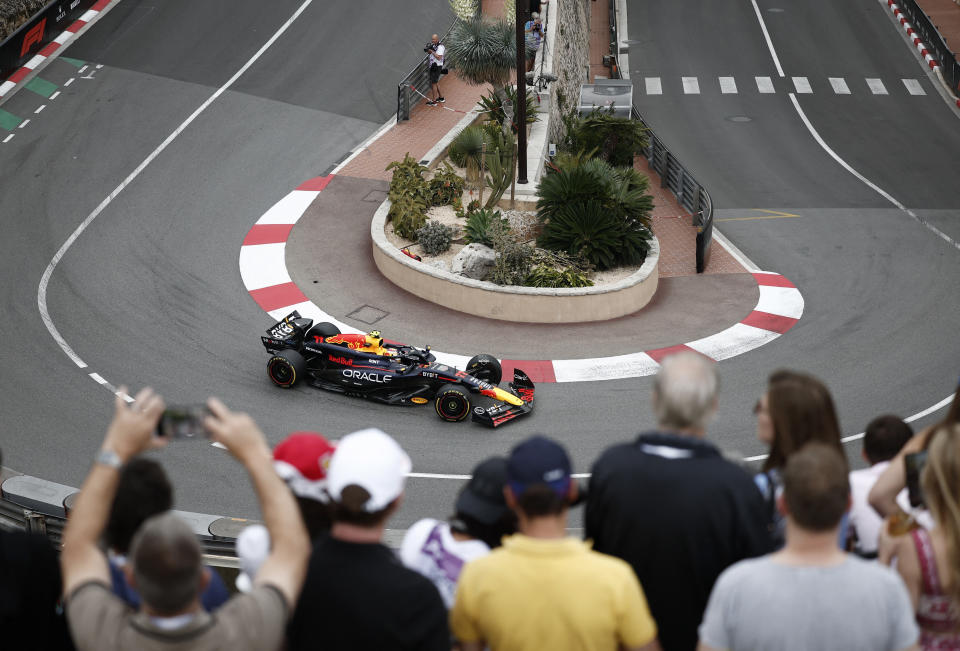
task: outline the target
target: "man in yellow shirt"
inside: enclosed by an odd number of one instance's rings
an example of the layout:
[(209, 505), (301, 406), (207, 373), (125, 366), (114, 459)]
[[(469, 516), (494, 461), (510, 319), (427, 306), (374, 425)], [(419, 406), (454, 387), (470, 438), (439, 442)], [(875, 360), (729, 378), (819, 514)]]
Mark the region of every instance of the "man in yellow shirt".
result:
[(517, 513), (520, 534), (505, 538), (503, 546), (487, 556), (469, 562), (461, 572), (450, 624), (464, 651), (481, 651), (486, 645), (493, 651), (575, 651), (658, 650), (657, 631), (638, 580), (628, 564), (619, 559), (592, 551), (589, 544), (566, 535), (567, 512), (578, 496), (578, 485), (572, 480), (570, 459), (560, 444), (541, 436), (534, 436), (514, 447), (508, 463), (508, 485), (503, 489), (508, 506)]

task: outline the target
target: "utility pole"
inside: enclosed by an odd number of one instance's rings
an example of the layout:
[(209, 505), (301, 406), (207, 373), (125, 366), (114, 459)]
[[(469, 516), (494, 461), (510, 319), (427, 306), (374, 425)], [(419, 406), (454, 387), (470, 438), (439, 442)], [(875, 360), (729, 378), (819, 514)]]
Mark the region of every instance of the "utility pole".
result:
[(516, 46), (517, 58), (516, 63), (517, 85), (517, 105), (515, 109), (518, 132), (517, 137), (517, 162), (518, 166), (516, 182), (520, 184), (528, 184), (527, 173), (526, 97), (526, 81), (525, 34), (524, 27), (529, 17), (529, 5), (528, 0), (515, 0)]

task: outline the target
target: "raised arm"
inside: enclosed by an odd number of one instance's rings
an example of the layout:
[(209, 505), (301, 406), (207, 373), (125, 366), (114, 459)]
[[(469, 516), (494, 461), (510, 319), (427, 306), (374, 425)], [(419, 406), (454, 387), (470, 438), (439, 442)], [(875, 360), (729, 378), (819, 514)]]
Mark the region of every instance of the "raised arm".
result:
[(204, 421), (214, 440), (223, 444), (230, 453), (241, 462), (249, 474), (258, 498), (265, 525), (270, 535), (271, 551), (256, 575), (256, 583), (272, 585), (281, 591), (292, 609), (301, 590), (311, 549), (309, 539), (298, 508), (290, 490), (274, 471), (271, 452), (261, 431), (249, 415), (230, 411), (219, 399), (211, 398), (207, 403), (212, 414)]
[(68, 519), (63, 536), (63, 549), (61, 557), (64, 593), (69, 596), (76, 587), (91, 580), (110, 584), (110, 576), (106, 558), (97, 546), (106, 524), (119, 481), (120, 468), (131, 458), (144, 450), (165, 446), (166, 441), (153, 435), (164, 409), (163, 399), (147, 387), (139, 392), (132, 406), (128, 407), (121, 395), (126, 395), (126, 387), (120, 387), (117, 392), (114, 417), (108, 429), (96, 462), (87, 477)]
[(882, 517), (887, 518), (901, 511), (896, 501), (896, 497), (906, 485), (906, 475), (904, 457), (908, 454), (918, 452), (923, 449), (929, 434), (929, 428), (913, 436), (892, 460), (873, 485), (868, 496), (868, 502)]

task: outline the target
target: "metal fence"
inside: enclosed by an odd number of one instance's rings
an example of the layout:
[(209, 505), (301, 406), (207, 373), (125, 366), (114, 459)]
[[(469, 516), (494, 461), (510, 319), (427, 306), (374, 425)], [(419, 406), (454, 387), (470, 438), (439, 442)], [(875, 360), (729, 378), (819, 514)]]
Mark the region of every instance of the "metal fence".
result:
[(610, 32), (609, 59), (609, 64), (606, 56), (604, 63), (610, 68), (610, 79), (622, 79), (619, 57), (619, 39), (616, 9), (616, 0), (609, 0), (609, 28)]
[(648, 132), (648, 144), (644, 152), (651, 168), (658, 173), (661, 179), (661, 187), (666, 187), (672, 191), (681, 205), (691, 213), (693, 226), (697, 227), (696, 254), (696, 272), (702, 274), (708, 262), (712, 239), (713, 221), (713, 209), (711, 197), (707, 191), (667, 148), (663, 142), (649, 127), (635, 106), (632, 109), (632, 118), (644, 125)]
[[(397, 117), (398, 122), (409, 119), (413, 108), (424, 98), (430, 86), (429, 81), (429, 68), (428, 61), (429, 55), (425, 54), (416, 65), (398, 84)], [(445, 42), (457, 20), (455, 20), (440, 41)]]
[(908, 18), (914, 30), (940, 65), (944, 79), (955, 94), (960, 90), (960, 66), (953, 52), (948, 48), (945, 40), (936, 27), (915, 0), (897, 0), (897, 4)]

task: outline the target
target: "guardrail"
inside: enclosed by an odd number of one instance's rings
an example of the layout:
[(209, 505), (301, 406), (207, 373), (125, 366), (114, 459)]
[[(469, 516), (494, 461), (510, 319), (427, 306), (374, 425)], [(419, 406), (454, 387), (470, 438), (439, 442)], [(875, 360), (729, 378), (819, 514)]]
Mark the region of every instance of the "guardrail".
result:
[(69, 25), (95, 4), (96, 0), (53, 0), (33, 16), (8, 37), (0, 43), (0, 83), (24, 65), (36, 54), (56, 38)]
[[(22, 474), (6, 468), (0, 468), (0, 528), (24, 530), (45, 535), (58, 547), (62, 542), (62, 534), (66, 519), (76, 497), (79, 493), (78, 489)], [(231, 566), (229, 559), (236, 557), (235, 541), (241, 530), (255, 521), (184, 511), (174, 512), (190, 526), (199, 539), (207, 564)], [(222, 558), (226, 562), (213, 562)]]
[[(429, 55), (425, 54), (413, 69), (398, 83), (397, 118), (397, 122), (409, 119), (413, 108), (422, 100), (429, 86), (429, 67), (427, 63)], [(445, 42), (456, 22), (456, 18), (440, 41)]]
[(697, 227), (696, 250), (696, 272), (702, 274), (708, 262), (712, 239), (713, 223), (713, 212), (712, 199), (707, 191), (667, 148), (663, 142), (649, 126), (634, 105), (631, 114), (633, 119), (639, 121), (648, 131), (649, 136), (647, 148), (643, 151), (651, 168), (658, 173), (661, 179), (661, 187), (666, 187), (672, 191), (679, 203), (691, 213), (693, 226)]
[(604, 57), (604, 63), (610, 70), (610, 79), (622, 79), (619, 57), (619, 32), (617, 20), (616, 4), (618, 0), (609, 0), (609, 24), (610, 34), (609, 55)]
[(929, 18), (915, 0), (897, 0), (897, 4), (908, 18), (911, 26), (939, 63), (945, 81), (956, 94), (960, 88), (960, 65), (957, 61), (954, 52), (948, 48), (945, 40)]

